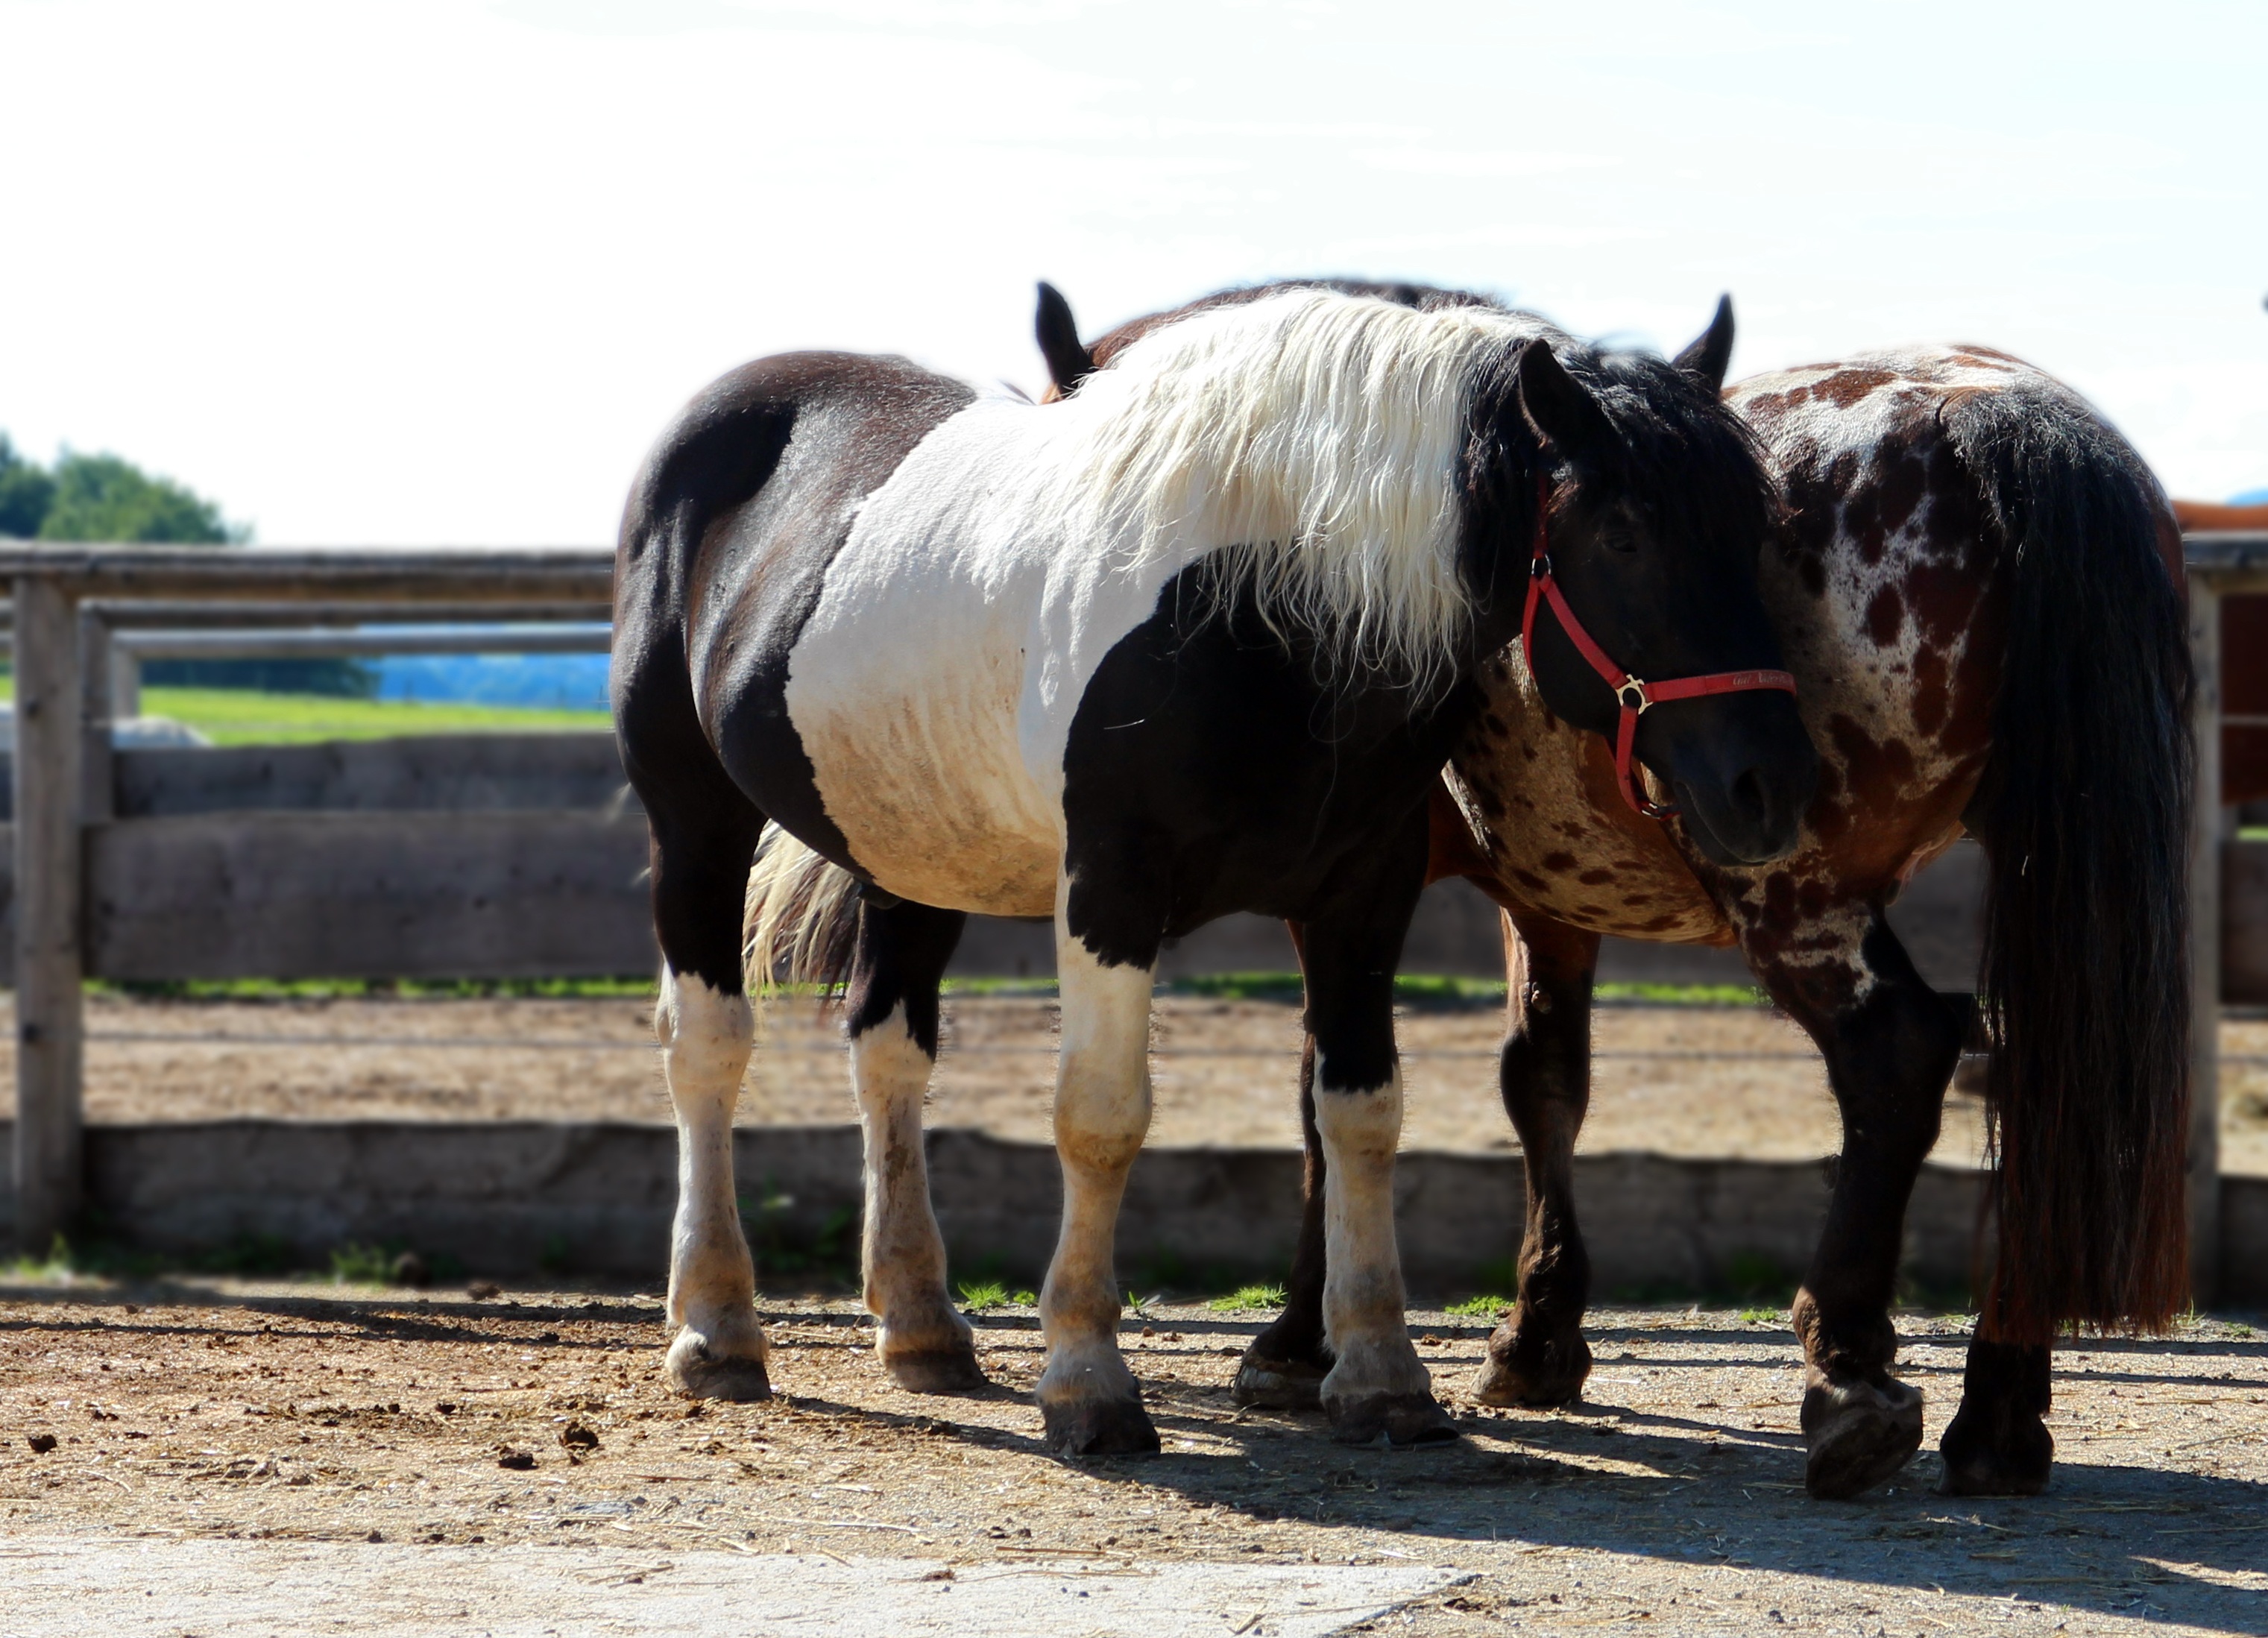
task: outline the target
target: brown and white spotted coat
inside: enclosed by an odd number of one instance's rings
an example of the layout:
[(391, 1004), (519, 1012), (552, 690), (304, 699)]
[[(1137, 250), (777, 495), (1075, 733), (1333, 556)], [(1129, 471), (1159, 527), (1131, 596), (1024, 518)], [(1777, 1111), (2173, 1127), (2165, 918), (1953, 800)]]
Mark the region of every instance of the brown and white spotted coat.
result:
[(1637, 815), (1618, 798), (1606, 743), (1557, 719), (1543, 705), (1516, 648), (1489, 668), (1487, 706), (1456, 758), (1449, 786), (1486, 854), (1488, 885), (1507, 905), (1594, 933), (1655, 941), (1738, 944), (1772, 990), (1830, 1012), (1861, 1000), (1872, 981), (1859, 948), (1879, 906), (1961, 835), (1961, 815), (1985, 764), (2003, 615), (1992, 559), (1998, 548), (1976, 487), (1939, 425), (1938, 410), (1955, 395), (1995, 391), (2031, 371), (2017, 360), (1984, 348), (1910, 349), (1758, 376), (1727, 391), (1771, 453), (1786, 483), (1787, 518), (1759, 579), (1822, 764), (1818, 792), (1793, 856), (1754, 871), (1709, 864), (1681, 830)]

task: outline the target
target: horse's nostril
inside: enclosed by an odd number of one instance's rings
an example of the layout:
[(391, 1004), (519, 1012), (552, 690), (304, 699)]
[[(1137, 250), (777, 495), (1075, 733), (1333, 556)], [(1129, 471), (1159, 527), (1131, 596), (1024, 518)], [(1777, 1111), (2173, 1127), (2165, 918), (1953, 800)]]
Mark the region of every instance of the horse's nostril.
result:
[(1751, 768), (1740, 774), (1732, 783), (1728, 793), (1732, 806), (1742, 817), (1760, 826), (1770, 819), (1771, 806), (1764, 781), (1756, 769)]

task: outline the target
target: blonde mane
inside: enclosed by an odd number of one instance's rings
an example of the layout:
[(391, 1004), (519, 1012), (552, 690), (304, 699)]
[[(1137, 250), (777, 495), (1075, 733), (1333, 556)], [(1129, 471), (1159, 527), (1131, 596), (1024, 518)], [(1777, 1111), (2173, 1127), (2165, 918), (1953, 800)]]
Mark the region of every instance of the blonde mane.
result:
[(1422, 311), (1371, 298), (1301, 289), (1246, 304), (1203, 310), (1147, 335), (1085, 380), (1062, 409), (1084, 422), (1070, 452), (1065, 510), (1077, 533), (1115, 542), (1135, 560), (1184, 560), (1212, 552), (1228, 558), (1219, 594), (1248, 586), (1261, 616), (1279, 631), (1291, 623), (1322, 638), (1334, 670), (1381, 668), (1425, 688), (1444, 680), (1467, 624), (1469, 599), (1457, 571), (1460, 515), (1455, 490), (1474, 373), (1515, 339), (1539, 331), (1537, 321), (1476, 306)]

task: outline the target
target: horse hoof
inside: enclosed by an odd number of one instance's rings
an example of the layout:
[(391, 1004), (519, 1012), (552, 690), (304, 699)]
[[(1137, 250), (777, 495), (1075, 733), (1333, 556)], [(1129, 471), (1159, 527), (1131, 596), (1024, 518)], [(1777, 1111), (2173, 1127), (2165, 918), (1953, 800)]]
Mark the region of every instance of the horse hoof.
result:
[(1937, 1489), (1940, 1494), (1958, 1496), (2028, 1496), (2038, 1494), (2046, 1486), (2052, 1468), (2054, 1439), (2036, 1414), (2011, 1406), (1997, 1429), (1990, 1414), (1978, 1414), (1965, 1402), (1940, 1441), (1945, 1469)]
[(1329, 1406), (1333, 1424), (1331, 1437), (1335, 1443), (1366, 1447), (1382, 1442), (1397, 1450), (1451, 1443), (1462, 1436), (1452, 1418), (1436, 1400), (1427, 1394), (1381, 1394)]
[(1587, 1342), (1578, 1334), (1565, 1339), (1528, 1347), (1517, 1342), (1500, 1353), (1493, 1340), (1473, 1387), (1473, 1397), (1480, 1403), (1500, 1407), (1556, 1408), (1580, 1402), (1593, 1361)]
[(698, 1350), (688, 1350), (686, 1358), (672, 1358), (669, 1374), (675, 1386), (694, 1398), (742, 1402), (767, 1401), (773, 1395), (765, 1363), (762, 1359), (711, 1357)]
[(1042, 1405), (1045, 1442), (1050, 1450), (1065, 1456), (1090, 1457), (1158, 1454), (1161, 1447), (1159, 1434), (1138, 1401), (1096, 1400), (1064, 1406)]
[(883, 1363), (893, 1382), (902, 1390), (925, 1395), (968, 1395), (983, 1392), (991, 1385), (978, 1363), (972, 1348), (930, 1350), (884, 1356)]
[(1237, 1406), (1292, 1411), (1313, 1411), (1321, 1409), (1321, 1389), (1326, 1369), (1307, 1361), (1261, 1359), (1248, 1353), (1241, 1362), (1231, 1387), (1232, 1399)]
[(1806, 1488), (1816, 1499), (1838, 1500), (1852, 1498), (1889, 1479), (1906, 1465), (1918, 1448), (1922, 1435), (1922, 1397), (1918, 1390), (1887, 1376), (1879, 1383), (1816, 1378), (1806, 1392), (1801, 1418), (1807, 1438)]

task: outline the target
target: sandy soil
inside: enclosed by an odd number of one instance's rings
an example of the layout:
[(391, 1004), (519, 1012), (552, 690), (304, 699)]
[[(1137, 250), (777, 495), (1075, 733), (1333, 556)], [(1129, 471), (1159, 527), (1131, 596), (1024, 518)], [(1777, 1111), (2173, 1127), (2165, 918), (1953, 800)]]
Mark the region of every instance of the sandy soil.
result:
[[(88, 1006), (87, 1112), (93, 1122), (128, 1123), (259, 1116), (284, 1119), (669, 1119), (651, 1044), (650, 1008), (637, 1001), (352, 1000), (195, 1004), (99, 995)], [(1840, 1126), (1815, 1052), (1792, 1023), (1761, 1010), (1616, 1006), (1597, 1011), (1595, 1096), (1581, 1148), (1796, 1159), (1834, 1152)], [(1292, 1145), (1299, 1025), (1290, 1005), (1165, 996), (1157, 1007), (1155, 1144)], [(928, 1119), (1047, 1141), (1055, 1007), (1043, 999), (956, 998)], [(1401, 1020), (1408, 1099), (1404, 1147), (1504, 1152), (1517, 1147), (1493, 1092), (1499, 1015), (1486, 1009), (1410, 1012)], [(833, 1019), (800, 1002), (777, 1007), (739, 1111), (741, 1124), (824, 1124), (851, 1119), (843, 1057)], [(2268, 1021), (2224, 1025), (2224, 1169), (2268, 1175)], [(1955, 1090), (1936, 1158), (1952, 1164), (1973, 1163), (1982, 1147), (1978, 1100)], [(13, 1030), (0, 1034), (0, 1113), (11, 1112)]]
[[(2268, 1341), (2227, 1322), (2189, 1324), (2168, 1341), (2081, 1343), (2060, 1355), (2054, 1427), (2062, 1459), (2051, 1493), (2030, 1502), (1955, 1502), (1929, 1494), (1937, 1460), (1926, 1453), (1889, 1490), (1850, 1504), (1813, 1504), (1800, 1494), (1795, 1345), (1782, 1323), (1721, 1311), (1600, 1310), (1590, 1332), (1600, 1361), (1586, 1403), (1565, 1413), (1491, 1413), (1456, 1399), (1479, 1358), (1482, 1323), (1420, 1313), (1413, 1327), (1469, 1437), (1451, 1450), (1413, 1455), (1332, 1446), (1315, 1419), (1233, 1412), (1222, 1386), (1256, 1320), (1186, 1307), (1129, 1317), (1125, 1341), (1167, 1442), (1160, 1457), (1070, 1464), (1043, 1454), (1027, 1392), (1040, 1361), (1035, 1317), (1017, 1310), (983, 1317), (979, 1349), (1001, 1392), (982, 1398), (920, 1399), (889, 1387), (871, 1354), (865, 1321), (843, 1302), (766, 1300), (781, 1398), (760, 1406), (695, 1406), (659, 1387), (660, 1313), (652, 1299), (523, 1292), (500, 1301), (274, 1285), (179, 1283), (162, 1287), (1, 1289), (0, 1556), (35, 1560), (41, 1543), (204, 1538), (431, 1546), (437, 1568), (468, 1549), (610, 1547), (644, 1555), (619, 1575), (678, 1576), (704, 1551), (909, 1559), (986, 1575), (1005, 1565), (1136, 1567), (1176, 1562), (1442, 1565), (1469, 1576), (1375, 1628), (1433, 1634), (1581, 1630), (1644, 1620), (1652, 1631), (2259, 1632), (2268, 1577)], [(1963, 1321), (1905, 1315), (1904, 1371), (1927, 1393), (1932, 1447), (1957, 1397)]]

